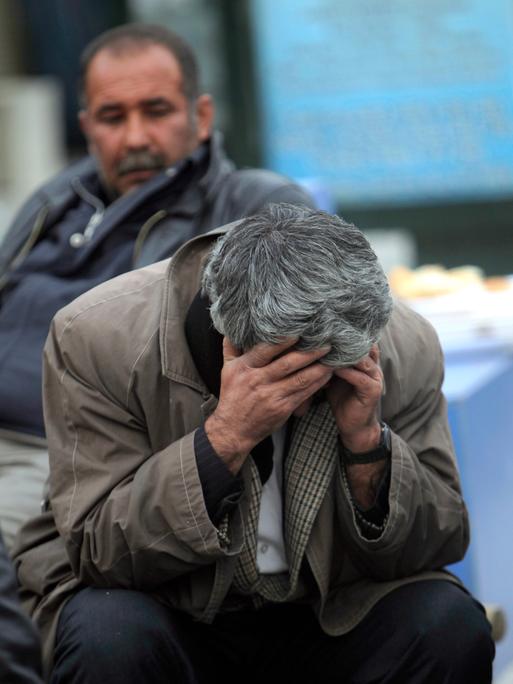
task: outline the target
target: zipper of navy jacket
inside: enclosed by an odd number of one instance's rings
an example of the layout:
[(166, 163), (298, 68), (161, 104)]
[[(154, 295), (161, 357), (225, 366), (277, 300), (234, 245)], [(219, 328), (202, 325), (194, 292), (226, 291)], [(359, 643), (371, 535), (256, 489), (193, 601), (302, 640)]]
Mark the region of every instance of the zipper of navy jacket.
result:
[[(91, 240), (105, 213), (105, 204), (85, 188), (77, 176), (71, 182), (73, 189), (84, 201), (93, 206), (95, 210), (83, 232), (77, 232), (72, 234), (69, 239), (70, 245), (75, 248), (79, 248)], [(4, 274), (0, 279), (0, 292), (8, 281), (10, 273), (20, 265), (40, 237), (50, 210), (49, 206), (44, 205), (38, 212), (28, 238), (11, 261)], [(144, 223), (137, 236), (132, 257), (132, 265), (135, 266), (149, 232), (169, 213), (165, 210), (159, 210)]]
[(74, 177), (71, 182), (72, 187), (82, 200), (93, 207), (94, 212), (83, 231), (73, 233), (69, 239), (69, 244), (75, 248), (79, 248), (90, 241), (93, 237), (97, 227), (101, 222), (104, 216), (105, 210), (105, 205), (100, 199), (88, 191), (82, 183), (79, 177)]
[[(80, 198), (92, 206), (95, 210), (86, 227), (82, 233), (78, 232), (72, 234), (69, 240), (71, 246), (76, 248), (80, 247), (91, 240), (105, 212), (105, 206), (101, 200), (90, 193), (83, 185), (78, 176), (71, 180), (71, 185)], [(40, 236), (44, 227), (45, 222), (50, 210), (49, 206), (45, 205), (37, 213), (33, 226), (27, 239), (19, 251), (11, 261), (4, 274), (0, 279), (0, 291), (7, 283), (10, 275), (22, 262), (36, 243)]]
[[(69, 239), (70, 245), (75, 248), (79, 248), (90, 241), (93, 237), (99, 224), (103, 219), (106, 209), (104, 203), (97, 197), (88, 191), (82, 183), (78, 176), (71, 181), (72, 186), (75, 191), (83, 200), (94, 208), (94, 212), (83, 232), (76, 232), (71, 235)], [(140, 253), (144, 242), (149, 233), (157, 223), (159, 223), (167, 214), (167, 210), (159, 210), (148, 219), (141, 228), (137, 236), (132, 259), (134, 267)]]

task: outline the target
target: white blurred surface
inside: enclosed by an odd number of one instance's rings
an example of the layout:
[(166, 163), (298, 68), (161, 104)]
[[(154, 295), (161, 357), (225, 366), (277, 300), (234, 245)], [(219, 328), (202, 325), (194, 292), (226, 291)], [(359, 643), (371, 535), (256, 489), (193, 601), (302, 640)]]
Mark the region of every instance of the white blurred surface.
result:
[(494, 684), (513, 684), (513, 659), (511, 664), (504, 670), (498, 678), (494, 678)]
[(65, 154), (61, 94), (60, 88), (54, 80), (47, 78), (3, 77), (0, 81), (0, 240), (6, 230), (9, 219), (18, 207), (34, 189), (64, 166)]
[(472, 284), (459, 291), (434, 297), (422, 297), (406, 300), (411, 307), (430, 321), (437, 331), (444, 349), (457, 348), (485, 340), (494, 340), (513, 345), (513, 276), (504, 279), (509, 286), (497, 291), (491, 291), (477, 284)]
[(417, 263), (417, 247), (416, 242), (413, 236), (409, 231), (399, 228), (391, 229), (375, 229), (365, 230), (364, 233), (376, 254), (386, 274), (394, 268), (400, 266), (405, 266), (409, 268), (415, 267)]

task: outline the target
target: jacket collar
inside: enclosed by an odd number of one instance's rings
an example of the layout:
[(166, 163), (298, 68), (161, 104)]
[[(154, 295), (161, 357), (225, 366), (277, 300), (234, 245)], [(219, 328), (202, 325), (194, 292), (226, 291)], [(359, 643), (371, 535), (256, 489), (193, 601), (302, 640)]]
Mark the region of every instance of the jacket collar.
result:
[(216, 192), (219, 185), (223, 181), (225, 177), (235, 169), (235, 165), (226, 156), (224, 150), (223, 135), (218, 131), (214, 131), (209, 142), (209, 164), (206, 172), (198, 184), (204, 193), (209, 196)]
[[(174, 210), (184, 216), (194, 216), (202, 209), (206, 196), (217, 190), (218, 185), (233, 168), (233, 164), (226, 158), (223, 148), (223, 138), (220, 132), (214, 131), (209, 141), (195, 151), (186, 159), (151, 179), (132, 192), (108, 205), (109, 211), (98, 232), (101, 236), (108, 232), (136, 207), (138, 207), (154, 194), (165, 189), (173, 179), (183, 173), (190, 173), (192, 168), (204, 164), (203, 158), (207, 156), (205, 173), (195, 182), (190, 184), (189, 190), (197, 188), (200, 192), (186, 192), (180, 195)], [(49, 212), (46, 223), (51, 226), (74, 199), (76, 194), (71, 181), (78, 180), (87, 185), (96, 182), (99, 178), (98, 167), (95, 158), (89, 156), (74, 164), (53, 182), (44, 187), (41, 193), (41, 199), (48, 208)]]
[(162, 372), (166, 377), (189, 386), (201, 392), (205, 397), (210, 396), (210, 392), (198, 372), (188, 346), (185, 331), (185, 322), (188, 310), (201, 285), (201, 276), (206, 258), (213, 244), (217, 238), (239, 222), (237, 221), (195, 238), (182, 246), (170, 260), (167, 271), (163, 300), (160, 327), (160, 343)]
[[(45, 212), (45, 227), (52, 226), (64, 214), (76, 197), (71, 181), (78, 178), (82, 182), (88, 185), (98, 177), (98, 169), (96, 161), (92, 156), (87, 156), (72, 164), (46, 183), (30, 197), (15, 218), (0, 249), (0, 272), (3, 271), (28, 238), (34, 222), (41, 211)], [(192, 184), (192, 188), (182, 195), (174, 210), (182, 216), (195, 216), (205, 206), (205, 202), (218, 192), (219, 186), (235, 166), (227, 159), (223, 149), (223, 139), (221, 133), (214, 131), (210, 140), (206, 143), (208, 158), (206, 171), (197, 183)], [(149, 181), (150, 185), (143, 192), (154, 191), (152, 180), (158, 185), (169, 183), (169, 176), (163, 175)], [(118, 219), (118, 212), (111, 212)], [(104, 232), (104, 225), (99, 233)]]

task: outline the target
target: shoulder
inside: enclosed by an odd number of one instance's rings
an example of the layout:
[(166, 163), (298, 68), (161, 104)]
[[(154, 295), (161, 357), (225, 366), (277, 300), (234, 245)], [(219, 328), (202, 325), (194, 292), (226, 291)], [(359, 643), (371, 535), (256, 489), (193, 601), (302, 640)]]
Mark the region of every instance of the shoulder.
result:
[(104, 283), (87, 292), (59, 311), (53, 319), (44, 356), (79, 376), (87, 376), (102, 384), (111, 375), (124, 375), (131, 372), (134, 364), (152, 344), (158, 346), (158, 334), (167, 270), (169, 259), (144, 268), (129, 272)]
[(53, 324), (57, 329), (61, 331), (78, 326), (101, 325), (101, 329), (105, 334), (110, 330), (121, 328), (125, 329), (133, 319), (141, 314), (143, 318), (150, 318), (159, 313), (161, 303), (159, 298), (163, 291), (169, 260), (164, 260), (143, 268), (128, 272), (103, 283), (81, 295), (70, 304), (64, 307), (56, 314)]
[(428, 321), (403, 303), (395, 301), (392, 315), (389, 322), (385, 328), (379, 344), (381, 356), (381, 363), (385, 378), (386, 396), (395, 403), (403, 405), (415, 401), (417, 396), (433, 392), (440, 392), (444, 374), (444, 359), (436, 331)]
[(70, 181), (74, 178), (78, 177), (82, 178), (97, 173), (97, 166), (95, 161), (91, 156), (86, 156), (72, 163), (49, 179), (34, 193), (37, 195), (46, 196), (51, 199), (55, 196), (57, 196), (65, 189), (69, 188)]
[(298, 184), (286, 177), (271, 171), (255, 168), (246, 168), (234, 171), (229, 177), (230, 190), (240, 202), (245, 203), (251, 207), (260, 206), (270, 203), (288, 202), (294, 204), (302, 204), (315, 209), (315, 204), (309, 193)]
[(438, 348), (439, 346), (437, 333), (431, 323), (404, 303), (395, 299), (391, 317), (383, 333), (383, 339), (403, 354), (409, 349), (413, 351), (412, 347), (416, 348), (429, 349), (434, 345)]
[(23, 225), (29, 221), (45, 206), (50, 210), (57, 208), (67, 201), (73, 193), (70, 183), (73, 178), (83, 178), (97, 173), (95, 161), (90, 157), (85, 157), (69, 166), (46, 181), (32, 192), (19, 208), (6, 234), (6, 238), (20, 229)]
[(58, 205), (67, 198), (70, 192), (70, 183), (73, 178), (83, 178), (97, 174), (97, 168), (95, 160), (92, 157), (88, 156), (74, 162), (47, 180), (31, 194), (23, 206), (21, 212), (28, 205), (45, 204), (54, 205)]
[(147, 299), (155, 290), (159, 290), (163, 285), (170, 259), (154, 263), (149, 266), (124, 273), (93, 288), (77, 298), (73, 302), (61, 309), (57, 316), (62, 319), (68, 320), (74, 318), (85, 316), (97, 310), (108, 312), (111, 308), (129, 310), (143, 302), (148, 303)]
[[(233, 196), (244, 198), (249, 204), (254, 204), (255, 200), (260, 201), (264, 197), (270, 196), (268, 200), (273, 202), (290, 201), (296, 198), (309, 206), (316, 207), (307, 191), (289, 178), (269, 170), (258, 168), (236, 168), (234, 163), (226, 156), (223, 144), (223, 136), (216, 130), (210, 141), (211, 167), (209, 174), (215, 188), (221, 182), (223, 190)], [(271, 197), (274, 193), (277, 197)]]

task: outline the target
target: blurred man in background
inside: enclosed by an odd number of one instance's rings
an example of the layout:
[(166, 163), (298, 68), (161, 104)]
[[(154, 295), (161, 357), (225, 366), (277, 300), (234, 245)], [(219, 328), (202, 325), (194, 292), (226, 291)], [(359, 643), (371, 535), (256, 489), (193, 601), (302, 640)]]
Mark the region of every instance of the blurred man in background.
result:
[(164, 28), (131, 23), (104, 33), (85, 49), (81, 63), (81, 126), (89, 145), (90, 156), (68, 168), (33, 195), (17, 215), (0, 248), (0, 525), (9, 546), (21, 522), (38, 510), (48, 469), (41, 399), (41, 352), (54, 312), (90, 288), (121, 273), (170, 256), (185, 241), (212, 228), (253, 213), (272, 200), (312, 205), (307, 194), (284, 178), (263, 170), (237, 170), (225, 155), (219, 134), (213, 132), (214, 106), (210, 95), (200, 93), (196, 60), (189, 46), (181, 38)]

